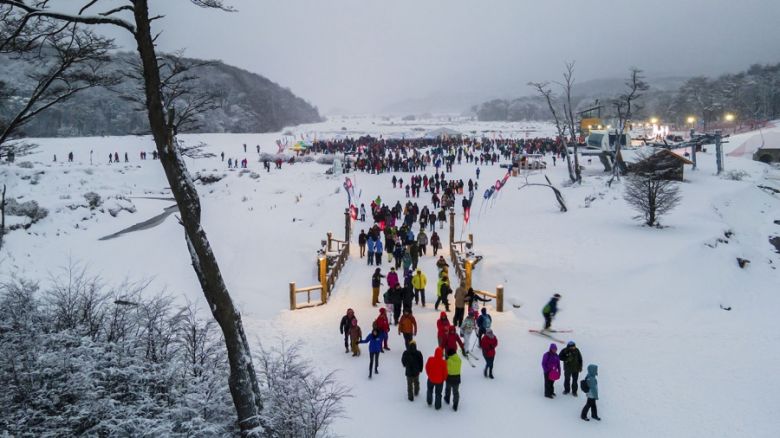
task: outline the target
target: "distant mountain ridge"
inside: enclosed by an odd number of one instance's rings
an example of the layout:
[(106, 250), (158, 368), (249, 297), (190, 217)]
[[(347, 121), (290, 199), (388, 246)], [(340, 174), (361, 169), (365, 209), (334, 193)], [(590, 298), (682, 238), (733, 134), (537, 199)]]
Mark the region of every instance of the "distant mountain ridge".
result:
[[(198, 118), (198, 127), (188, 132), (230, 133), (269, 132), (281, 130), (286, 126), (323, 121), (318, 109), (288, 89), (277, 84), (265, 77), (218, 61), (211, 61), (206, 65), (194, 67), (190, 72), (197, 77), (195, 84), (200, 88), (218, 91), (220, 107), (205, 113)], [(114, 91), (102, 88), (85, 90), (63, 103), (47, 110), (22, 128), (22, 132), (28, 137), (53, 137), (143, 134), (149, 132), (146, 114), (137, 110), (136, 106), (121, 98), (122, 94), (133, 92), (135, 84), (128, 80), (115, 87)], [(25, 64), (3, 57), (0, 61), (0, 80), (24, 91), (27, 82)], [(134, 57), (132, 53), (121, 52), (113, 55), (108, 71), (119, 71), (127, 68), (127, 61)], [(7, 112), (14, 109), (0, 107), (0, 111)], [(200, 60), (190, 59), (200, 64)], [(23, 91), (18, 96), (24, 98)]]

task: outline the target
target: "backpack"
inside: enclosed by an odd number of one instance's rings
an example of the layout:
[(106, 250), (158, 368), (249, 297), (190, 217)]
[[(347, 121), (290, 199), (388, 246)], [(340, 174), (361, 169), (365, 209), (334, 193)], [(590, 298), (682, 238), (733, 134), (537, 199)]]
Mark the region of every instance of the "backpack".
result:
[(387, 304), (391, 303), (390, 291), (388, 289), (383, 295), (383, 299), (385, 304)]
[(584, 379), (580, 381), (580, 387), (582, 391), (586, 393), (590, 392), (590, 388), (588, 383), (586, 379)]

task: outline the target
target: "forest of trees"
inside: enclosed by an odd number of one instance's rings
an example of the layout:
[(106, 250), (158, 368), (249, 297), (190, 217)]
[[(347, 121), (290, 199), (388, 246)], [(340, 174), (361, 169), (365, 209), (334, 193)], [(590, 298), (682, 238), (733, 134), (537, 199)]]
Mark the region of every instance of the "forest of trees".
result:
[[(652, 80), (648, 81), (651, 87), (638, 102), (640, 109), (635, 113), (635, 117), (660, 117), (664, 122), (683, 126), (687, 117), (694, 116), (702, 125), (705, 130), (710, 123), (722, 120), (726, 113), (733, 113), (740, 121), (769, 120), (780, 117), (780, 63), (772, 65), (754, 65), (745, 71), (734, 74), (727, 74), (714, 78), (699, 76), (687, 79), (680, 86), (670, 90), (656, 87)], [(508, 99), (496, 99), (474, 106), (472, 110), (481, 121), (545, 120), (551, 118), (543, 100), (537, 96)], [(617, 88), (612, 94), (602, 91), (596, 94), (590, 93), (582, 85), (576, 88), (572, 100), (577, 110), (592, 106), (597, 98), (604, 103), (618, 93)], [(609, 117), (610, 108), (606, 107), (604, 117)]]
[[(322, 121), (317, 108), (279, 85), (262, 76), (217, 61), (211, 62), (182, 58), (194, 65), (190, 73), (194, 79), (191, 85), (201, 90), (213, 90), (216, 106), (198, 117), (195, 126), (190, 132), (268, 132), (277, 131), (287, 126)], [(131, 80), (124, 80), (110, 89), (98, 87), (82, 91), (70, 99), (43, 112), (24, 126), (22, 133), (28, 137), (116, 135), (144, 134), (149, 132), (147, 116), (125, 100), (123, 96), (135, 93), (136, 84)], [(0, 65), (0, 89), (11, 95), (0, 104), (0, 120), (5, 119), (21, 105), (32, 84), (30, 78), (30, 64), (4, 56)], [(112, 55), (110, 61), (104, 70), (107, 74), (122, 74), (133, 63), (137, 63), (135, 54), (126, 52)], [(21, 97), (14, 100), (15, 94)]]

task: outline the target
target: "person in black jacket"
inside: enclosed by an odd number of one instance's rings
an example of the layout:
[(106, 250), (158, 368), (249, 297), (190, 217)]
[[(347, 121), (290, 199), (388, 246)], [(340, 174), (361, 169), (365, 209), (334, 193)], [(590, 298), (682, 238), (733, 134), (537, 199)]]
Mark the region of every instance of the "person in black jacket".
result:
[(361, 230), (361, 232), (358, 237), (358, 241), (360, 253), (360, 258), (364, 257), (366, 252), (367, 236), (364, 230)]
[(414, 397), (419, 394), (419, 376), (423, 369), (423, 357), (421, 352), (417, 350), (416, 343), (413, 339), (408, 345), (407, 348), (402, 355), (401, 362), (405, 369), (405, 373), (407, 384), (408, 401), (414, 401)]
[(381, 268), (377, 268), (372, 276), (372, 306), (376, 307), (379, 301), (379, 295), (380, 289), (382, 282), (382, 278), (386, 277), (381, 273)]
[(393, 317), (394, 325), (398, 325), (398, 321), (401, 315), (403, 299), (403, 290), (400, 284), (396, 284), (395, 287), (389, 290), (390, 301), (393, 306)]
[(489, 302), (493, 300), (489, 298), (484, 298), (480, 296), (474, 292), (473, 288), (469, 288), (466, 294), (465, 299), (468, 305), (468, 309), (474, 309), (474, 303), (478, 301), (485, 302)]
[(349, 346), (349, 333), (352, 326), (352, 321), (356, 319), (353, 309), (349, 308), (346, 313), (342, 318), (339, 327), (340, 333), (344, 335), (344, 342), (346, 353), (350, 353)]
[(415, 296), (414, 291), (411, 284), (407, 284), (402, 289), (402, 303), (404, 312), (408, 310), (410, 313), (412, 310), (412, 306)]
[(578, 378), (579, 374), (582, 370), (583, 362), (581, 354), (574, 341), (569, 341), (567, 345), (559, 354), (559, 358), (563, 362), (564, 372), (564, 390), (563, 394), (567, 394), (571, 392), (573, 396), (577, 397), (578, 385)]

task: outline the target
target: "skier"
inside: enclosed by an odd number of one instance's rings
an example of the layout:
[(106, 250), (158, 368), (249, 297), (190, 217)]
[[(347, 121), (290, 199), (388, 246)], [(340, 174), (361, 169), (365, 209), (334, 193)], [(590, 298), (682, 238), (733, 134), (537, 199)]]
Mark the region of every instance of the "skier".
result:
[(403, 314), (399, 320), (398, 329), (398, 334), (403, 336), (405, 345), (407, 348), (410, 342), (414, 342), (413, 339), (417, 334), (417, 324), (415, 319), (412, 314), (411, 310), (404, 310)]
[(598, 416), (596, 402), (598, 399), (598, 384), (597, 380), (598, 370), (598, 366), (594, 364), (589, 364), (587, 370), (587, 375), (583, 382), (586, 382), (588, 387), (586, 392), (587, 398), (586, 404), (583, 408), (581, 414), (581, 420), (589, 421), (587, 415), (589, 409), (591, 413), (591, 417), (595, 420), (599, 421), (602, 419)]
[[(435, 409), (438, 410), (441, 408), (441, 402), (443, 385), (448, 376), (448, 367), (443, 355), (443, 351), (441, 347), (437, 347), (433, 355), (428, 358), (426, 362), (425, 369), (427, 376), (427, 388), (426, 399), (428, 406), (434, 405)], [(434, 390), (435, 392), (435, 405), (434, 402)]]
[(551, 399), (555, 397), (554, 388), (554, 382), (560, 378), (560, 360), (557, 351), (557, 346), (555, 343), (551, 343), (548, 351), (543, 355), (542, 364), (544, 379), (544, 389), (545, 397)]
[(447, 357), (446, 361), (447, 365), (447, 374), (444, 399), (445, 403), (449, 404), (452, 395), (452, 406), (454, 411), (458, 411), (459, 397), (459, 386), (461, 382), (461, 376), (460, 378), (462, 362), (455, 349), (447, 350)]
[(359, 348), (359, 343), (362, 338), (362, 329), (358, 326), (357, 319), (352, 319), (352, 325), (349, 332), (350, 337), (351, 349), (353, 358), (354, 357), (360, 356), (361, 352)]
[(415, 297), (415, 304), (419, 304), (421, 299), (422, 303), (422, 307), (425, 307), (425, 288), (427, 283), (427, 279), (424, 273), (418, 268), (412, 278), (412, 285), (414, 289)]
[(373, 329), (371, 333), (363, 340), (358, 343), (369, 343), (369, 349), (370, 358), (369, 369), (369, 379), (372, 378), (372, 372), (378, 374), (379, 355), (382, 351), (382, 342), (386, 341), (387, 337), (386, 333), (377, 329)]
[(423, 357), (421, 353), (417, 348), (415, 340), (412, 340), (407, 344), (406, 349), (402, 355), (401, 362), (405, 369), (405, 373), (407, 384), (407, 393), (409, 401), (414, 401), (414, 397), (419, 395), (419, 391), (420, 387), (419, 382), (419, 376), (423, 369)]
[(379, 293), (381, 285), (382, 279), (385, 276), (381, 274), (381, 268), (377, 268), (372, 276), (372, 306), (376, 307), (379, 301)]
[(463, 338), (467, 354), (473, 346), (471, 343), (471, 337), (474, 333), (476, 329), (476, 312), (472, 310), (469, 310), (469, 314), (460, 326), (461, 334)]
[(342, 318), (339, 327), (340, 333), (344, 335), (344, 339), (345, 353), (349, 353), (348, 343), (349, 335), (350, 328), (352, 327), (352, 320), (356, 320), (353, 309), (349, 308), (346, 313)]
[(373, 327), (374, 329), (378, 330), (384, 334), (383, 344), (384, 350), (390, 351), (388, 344), (389, 325), (389, 321), (386, 312), (386, 308), (379, 308), (379, 315), (374, 322)]
[(492, 324), (492, 318), (487, 312), (487, 308), (481, 308), (481, 314), (477, 320), (478, 333), (478, 337), (481, 346), (481, 340), (487, 330), (491, 328)]
[(493, 368), (495, 356), (495, 352), (498, 342), (492, 330), (493, 329), (487, 329), (485, 334), (480, 341), (483, 357), (485, 360), (485, 368), (483, 372), (484, 376), (493, 379)]
[(360, 253), (360, 258), (364, 257), (366, 252), (367, 236), (364, 230), (361, 230), (361, 232), (358, 237), (358, 241)]
[(558, 302), (561, 297), (561, 294), (556, 293), (545, 306), (542, 311), (545, 321), (544, 331), (550, 329), (552, 320), (555, 316), (558, 310), (557, 307)]
[(574, 341), (569, 341), (566, 347), (561, 350), (559, 357), (563, 363), (564, 371), (564, 395), (570, 393), (570, 389), (573, 397), (577, 397), (578, 385), (578, 378), (579, 374), (582, 370), (583, 362), (581, 354)]

